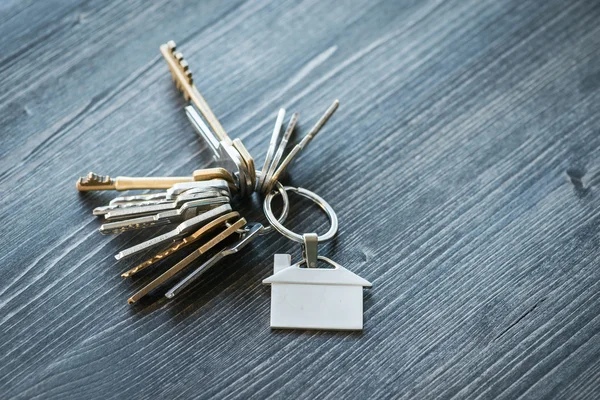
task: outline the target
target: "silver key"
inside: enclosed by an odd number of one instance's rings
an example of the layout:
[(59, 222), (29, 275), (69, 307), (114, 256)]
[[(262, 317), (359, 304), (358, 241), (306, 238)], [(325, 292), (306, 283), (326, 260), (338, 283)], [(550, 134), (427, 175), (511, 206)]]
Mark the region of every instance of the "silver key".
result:
[(307, 135), (291, 150), (274, 172), (270, 180), (265, 182), (266, 192), (269, 193), (276, 180), (277, 182), (283, 174), (286, 168), (300, 151), (308, 145), (308, 144), (321, 129), (337, 109), (339, 105), (339, 101), (335, 100), (325, 113), (311, 129)]
[[(258, 237), (263, 227), (260, 223), (249, 223), (245, 226), (250, 229), (240, 237), (240, 239), (233, 244), (225, 248), (184, 278), (168, 291), (165, 295), (168, 298), (172, 298), (182, 291), (193, 282), (197, 279), (205, 272), (225, 257), (237, 253), (248, 244)], [(179, 263), (185, 263), (189, 264), (197, 258), (195, 251), (189, 255)]]
[(229, 143), (223, 141), (219, 141), (201, 117), (199, 113), (193, 105), (185, 107), (186, 114), (188, 118), (197, 132), (204, 140), (213, 152), (215, 160), (218, 166), (226, 169), (237, 177), (241, 196), (244, 197), (248, 192), (247, 188), (249, 180), (248, 172), (239, 152)]
[(99, 216), (104, 215), (114, 210), (125, 209), (147, 206), (169, 203), (171, 203), (171, 201), (164, 199), (159, 200), (139, 201), (124, 202), (120, 203), (119, 202), (103, 206), (97, 207), (93, 209), (93, 215)]
[(228, 204), (230, 200), (227, 196), (223, 196), (194, 200), (183, 204), (179, 209), (168, 210), (157, 214), (153, 217), (157, 220), (163, 219), (172, 220), (177, 219), (186, 220), (195, 216), (201, 211), (213, 208), (224, 204)]
[(287, 147), (288, 142), (295, 127), (296, 126), (299, 115), (298, 113), (294, 113), (290, 121), (281, 141), (273, 159), (267, 171), (263, 171), (262, 176), (263, 180), (261, 186), (257, 188), (258, 192), (265, 194), (269, 187), (269, 182), (271, 182), (276, 169)]
[[(104, 215), (114, 210), (133, 209), (140, 207), (152, 206), (164, 204), (169, 204), (173, 202), (172, 200), (166, 200), (166, 192), (160, 197), (155, 199), (143, 201), (136, 200), (132, 201), (127, 201), (112, 203), (106, 206), (96, 207), (93, 211), (93, 215)], [(191, 195), (199, 192), (208, 194), (204, 197), (211, 197), (207, 195), (211, 192), (213, 197), (222, 196), (229, 196), (229, 192), (225, 191), (206, 191), (193, 189), (182, 193), (177, 197)], [(202, 198), (202, 196), (198, 196), (197, 198)], [(185, 200), (186, 196), (181, 198)]]
[(165, 243), (170, 242), (184, 236), (193, 231), (198, 229), (199, 226), (205, 224), (218, 217), (232, 211), (231, 205), (225, 203), (224, 205), (214, 208), (188, 220), (178, 225), (176, 229), (148, 240), (135, 246), (126, 249), (118, 253), (115, 257), (118, 261), (119, 260), (150, 249)]
[(117, 233), (137, 229), (142, 229), (155, 226), (160, 226), (179, 222), (187, 220), (196, 216), (201, 212), (214, 208), (221, 205), (229, 203), (229, 198), (223, 196), (209, 199), (201, 199), (188, 202), (183, 204), (179, 209), (171, 210), (156, 214), (142, 216), (125, 220), (111, 222), (104, 224), (100, 227), (100, 233), (105, 234)]
[(221, 196), (220, 192), (211, 190), (210, 191), (198, 190), (191, 190), (182, 193), (176, 197), (176, 199), (172, 201), (163, 201), (152, 204), (152, 203), (144, 205), (134, 205), (127, 207), (120, 207), (113, 210), (109, 210), (105, 215), (106, 220), (113, 220), (128, 219), (148, 215), (156, 214), (160, 212), (179, 208), (186, 203), (192, 201), (204, 199), (210, 199), (220, 197), (230, 197), (225, 196)]
[(110, 201), (108, 205), (121, 205), (132, 204), (138, 202), (161, 201), (166, 200), (170, 201), (176, 196), (188, 190), (196, 188), (211, 190), (221, 190), (226, 192), (231, 197), (230, 187), (226, 180), (218, 179), (214, 179), (207, 181), (199, 181), (180, 183), (174, 185), (166, 191), (155, 193), (142, 194), (138, 195), (119, 196)]
[(119, 196), (113, 199), (109, 203), (109, 205), (123, 205), (130, 204), (138, 202), (157, 201), (166, 199), (166, 192), (160, 192), (158, 193), (152, 193), (135, 195)]
[(281, 108), (278, 113), (272, 135), (269, 144), (262, 170), (261, 171), (261, 175), (257, 181), (256, 187), (257, 191), (260, 191), (266, 177), (269, 168), (272, 162), (276, 147), (280, 140), (281, 132), (285, 116), (286, 110), (283, 108)]

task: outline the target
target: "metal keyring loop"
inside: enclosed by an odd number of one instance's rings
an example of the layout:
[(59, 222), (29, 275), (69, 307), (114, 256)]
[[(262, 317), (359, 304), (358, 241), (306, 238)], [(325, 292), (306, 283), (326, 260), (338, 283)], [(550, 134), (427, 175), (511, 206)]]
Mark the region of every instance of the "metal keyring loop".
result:
[[(282, 212), (279, 219), (273, 218), (278, 224), (282, 224), (286, 219), (289, 213), (289, 198), (285, 189), (279, 181), (275, 181), (275, 185), (277, 189), (277, 191), (270, 192), (275, 194), (279, 193), (282, 196), (283, 206)], [(271, 232), (274, 228), (273, 223), (271, 220), (268, 221), (272, 224), (269, 226), (264, 226), (259, 233), (259, 235), (264, 235)]]
[[(327, 241), (333, 238), (337, 232), (338, 228), (338, 219), (336, 214), (332, 207), (323, 199), (313, 192), (299, 187), (298, 188), (288, 186), (283, 187), (284, 191), (292, 191), (313, 201), (323, 209), (329, 218), (331, 223), (330, 229), (323, 235), (318, 236), (318, 241), (319, 243)], [(263, 208), (266, 216), (272, 227), (276, 229), (280, 233), (291, 240), (301, 243), (304, 243), (303, 236), (296, 233), (290, 230), (277, 220), (273, 214), (271, 206), (272, 199), (280, 192), (271, 192), (266, 196), (263, 204)]]
[[(277, 191), (272, 193), (279, 193), (282, 197), (283, 206), (281, 214), (278, 220), (279, 223), (283, 223), (286, 219), (289, 214), (289, 198), (283, 186), (279, 181), (275, 181), (275, 186), (277, 189)], [(261, 236), (269, 233), (273, 230), (273, 226), (263, 226), (257, 235)], [(239, 234), (243, 234), (247, 233), (250, 229), (246, 226), (235, 231)], [(262, 171), (256, 171), (256, 176), (260, 177)], [(226, 221), (225, 225), (229, 228), (232, 224)]]

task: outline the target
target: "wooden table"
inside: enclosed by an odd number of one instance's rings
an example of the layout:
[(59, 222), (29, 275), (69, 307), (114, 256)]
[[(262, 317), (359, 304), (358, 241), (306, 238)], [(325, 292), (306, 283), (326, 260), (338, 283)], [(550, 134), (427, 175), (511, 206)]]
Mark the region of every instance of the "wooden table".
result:
[[(0, 102), (2, 222), (0, 285), (0, 397), (29, 399), (196, 398), (366, 399), (375, 398), (597, 398), (600, 388), (600, 210), (597, 190), (600, 179), (600, 4), (595, 1), (281, 1), (95, 1), (10, 1), (0, 4)], [(211, 152), (195, 135), (183, 112), (184, 101), (172, 83), (158, 46), (170, 39), (176, 40), (193, 69), (197, 84), (232, 137), (240, 137), (261, 166), (279, 106), (301, 114), (296, 142), (335, 98), (341, 99), (340, 109), (294, 165), (284, 182), (313, 190), (329, 201), (340, 217), (339, 237), (319, 251), (374, 283), (365, 293), (364, 332), (271, 331), (269, 327), (269, 288), (260, 284), (272, 271), (273, 254), (289, 252), (298, 260), (300, 247), (275, 233), (207, 273), (191, 292), (172, 302), (157, 295), (134, 307), (125, 299), (155, 275), (156, 270), (132, 281), (119, 277), (133, 262), (116, 262), (113, 254), (152, 235), (148, 232), (102, 237), (91, 208), (107, 202), (115, 193), (78, 194), (74, 180), (90, 171), (113, 175), (185, 175), (210, 164)], [(326, 219), (310, 203), (294, 197), (288, 226), (301, 231), (326, 229)], [(264, 221), (258, 200), (242, 208), (247, 218)]]

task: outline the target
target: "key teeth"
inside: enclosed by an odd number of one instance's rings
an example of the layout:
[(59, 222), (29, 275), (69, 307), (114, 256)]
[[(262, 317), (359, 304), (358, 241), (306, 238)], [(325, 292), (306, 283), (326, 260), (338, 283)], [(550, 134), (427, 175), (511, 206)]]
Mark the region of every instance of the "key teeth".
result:
[[(189, 67), (189, 63), (185, 60), (182, 52), (176, 50), (177, 46), (173, 40), (167, 41), (167, 46), (170, 53), (178, 65), (179, 70), (185, 75), (185, 80), (189, 85), (193, 85), (193, 75)], [(185, 92), (183, 85), (179, 81), (177, 77), (176, 71), (169, 66), (172, 78), (175, 83), (178, 90)], [(190, 101), (190, 96), (184, 93), (186, 101)]]
[(171, 53), (174, 53), (176, 50), (176, 45), (175, 41), (171, 40), (170, 39), (167, 43), (168, 48)]
[(82, 186), (90, 186), (94, 185), (95, 186), (102, 185), (109, 186), (113, 183), (111, 178), (107, 175), (99, 175), (95, 173), (91, 172), (85, 177), (81, 177), (79, 180), (79, 184)]
[(185, 74), (187, 82), (191, 85), (193, 82), (192, 73), (189, 67), (189, 64), (185, 59), (182, 53), (181, 52), (177, 52), (173, 54), (175, 58), (178, 62), (180, 70)]

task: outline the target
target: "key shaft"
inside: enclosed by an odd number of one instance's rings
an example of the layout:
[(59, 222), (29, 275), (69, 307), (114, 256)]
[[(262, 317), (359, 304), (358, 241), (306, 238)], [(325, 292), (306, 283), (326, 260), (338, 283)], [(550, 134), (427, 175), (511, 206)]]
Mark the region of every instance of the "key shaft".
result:
[(205, 225), (189, 236), (175, 243), (165, 250), (158, 253), (149, 259), (139, 264), (135, 267), (120, 275), (125, 278), (129, 277), (175, 253), (183, 248), (192, 244), (199, 240), (205, 235), (215, 229), (223, 225), (228, 221), (240, 216), (238, 212), (231, 212), (222, 216), (221, 216)]
[(160, 46), (160, 51), (168, 65), (173, 77), (176, 82), (177, 86), (183, 93), (186, 99), (191, 100), (206, 120), (219, 139), (231, 144), (231, 140), (204, 98), (200, 93), (193, 82), (191, 71), (189, 71), (189, 66), (183, 58), (182, 53), (176, 51), (176, 45), (174, 41), (169, 42)]
[(210, 240), (183, 260), (178, 263), (159, 276), (128, 299), (128, 303), (131, 304), (137, 301), (144, 296), (170, 279), (176, 274), (186, 267), (190, 263), (198, 257), (213, 248), (228, 237), (235, 233), (238, 229), (242, 228), (246, 223), (245, 218), (240, 218), (239, 220)]

